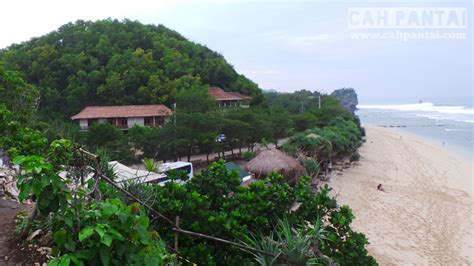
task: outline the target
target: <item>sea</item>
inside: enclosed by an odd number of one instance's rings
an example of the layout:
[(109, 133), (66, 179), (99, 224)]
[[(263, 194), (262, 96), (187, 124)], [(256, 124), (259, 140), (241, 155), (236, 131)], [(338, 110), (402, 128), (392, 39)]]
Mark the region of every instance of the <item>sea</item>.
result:
[(358, 105), (356, 113), (359, 117), (363, 125), (367, 124), (387, 127), (407, 132), (425, 139), (433, 144), (449, 149), (470, 160), (474, 160), (474, 105), (472, 97), (467, 97), (460, 99), (432, 99), (428, 101), (418, 100), (405, 100), (396, 102), (392, 101), (379, 101), (363, 102)]

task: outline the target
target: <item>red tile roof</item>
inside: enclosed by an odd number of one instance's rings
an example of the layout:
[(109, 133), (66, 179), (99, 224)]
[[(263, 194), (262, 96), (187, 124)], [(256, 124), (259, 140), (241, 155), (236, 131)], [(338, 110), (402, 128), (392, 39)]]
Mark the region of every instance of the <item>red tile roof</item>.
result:
[(252, 97), (245, 95), (242, 94), (238, 92), (227, 92), (234, 95), (235, 96), (242, 98), (244, 100), (248, 99), (252, 99)]
[(83, 119), (112, 118), (118, 118), (139, 117), (162, 116), (167, 116), (172, 115), (172, 111), (164, 105), (137, 105), (115, 106), (89, 106), (85, 108), (79, 113), (71, 117), (72, 120)]
[(231, 100), (241, 100), (248, 99), (249, 96), (245, 96), (237, 92), (227, 92), (218, 87), (209, 87), (209, 92), (212, 97), (218, 101)]

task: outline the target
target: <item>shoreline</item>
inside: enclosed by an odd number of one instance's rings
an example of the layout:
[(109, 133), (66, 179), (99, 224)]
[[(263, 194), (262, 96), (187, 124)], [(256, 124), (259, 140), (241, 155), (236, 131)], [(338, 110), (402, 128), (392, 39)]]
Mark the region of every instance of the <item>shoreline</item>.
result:
[[(348, 204), (356, 217), (353, 223), (354, 229), (367, 235), (370, 243), (368, 247), (369, 253), (374, 256), (381, 265), (430, 264), (457, 265), (472, 265), (474, 260), (473, 177), (473, 162), (448, 149), (440, 147), (413, 134), (387, 128), (367, 125), (366, 130), (366, 141), (359, 151), (361, 155), (360, 165), (353, 166), (345, 171), (330, 185), (340, 204)], [(386, 192), (377, 191), (377, 184), (382, 184)]]
[(456, 145), (451, 145), (448, 143), (443, 147), (442, 142), (443, 144), (443, 139), (430, 136), (426, 136), (422, 134), (416, 133), (411, 131), (405, 127), (395, 127), (383, 126), (371, 124), (363, 124), (362, 127), (378, 127), (385, 128), (389, 130), (393, 130), (397, 132), (402, 135), (406, 135), (417, 140), (433, 146), (439, 149), (444, 149), (442, 150), (449, 152), (453, 156), (459, 157), (459, 159), (474, 163), (474, 151), (468, 152), (460, 147)]

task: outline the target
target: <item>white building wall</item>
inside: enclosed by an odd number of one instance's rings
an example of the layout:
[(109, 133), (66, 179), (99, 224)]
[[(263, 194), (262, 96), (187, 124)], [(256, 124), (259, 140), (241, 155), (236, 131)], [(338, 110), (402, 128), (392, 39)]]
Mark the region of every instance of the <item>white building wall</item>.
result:
[(81, 129), (87, 129), (88, 127), (88, 123), (87, 119), (80, 119), (79, 121), (79, 125)]
[(142, 117), (137, 117), (133, 118), (128, 118), (127, 121), (128, 128), (130, 128), (134, 126), (135, 125), (144, 126), (144, 118)]

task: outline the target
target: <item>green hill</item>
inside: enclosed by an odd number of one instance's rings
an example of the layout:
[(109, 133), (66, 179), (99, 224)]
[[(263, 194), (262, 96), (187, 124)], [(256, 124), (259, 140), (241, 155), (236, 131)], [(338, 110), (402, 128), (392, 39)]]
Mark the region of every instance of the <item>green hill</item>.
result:
[(237, 91), (253, 97), (253, 103), (257, 104), (263, 100), (262, 92), (255, 83), (236, 72), (232, 65), (226, 62), (223, 56), (202, 45), (189, 41), (178, 33), (161, 25), (145, 25), (135, 21), (126, 20), (122, 21), (108, 19), (94, 22), (80, 21), (64, 25), (57, 30), (48, 34), (20, 44), (15, 44), (0, 51), (0, 59), (6, 69), (19, 71), (23, 73), (27, 82), (36, 85), (41, 91), (40, 112), (45, 118), (58, 117), (66, 118), (88, 105), (172, 103), (177, 92), (194, 87), (220, 86), (225, 90)]

